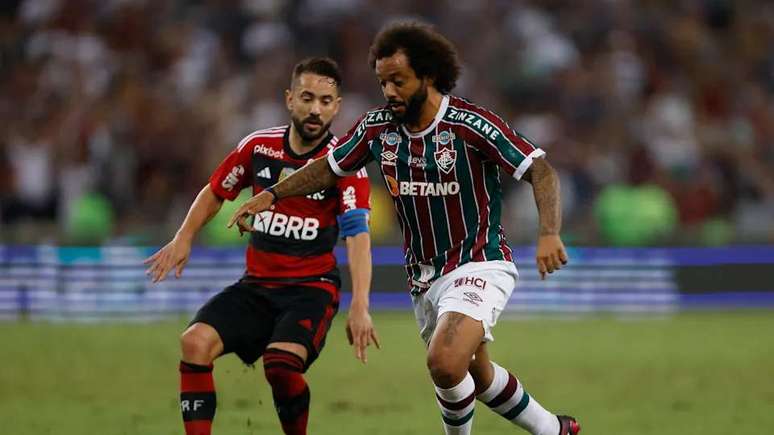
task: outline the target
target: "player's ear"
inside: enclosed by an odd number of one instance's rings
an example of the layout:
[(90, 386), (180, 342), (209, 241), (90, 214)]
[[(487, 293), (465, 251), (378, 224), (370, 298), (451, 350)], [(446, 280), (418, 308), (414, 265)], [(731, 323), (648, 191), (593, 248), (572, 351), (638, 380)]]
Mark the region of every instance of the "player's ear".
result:
[(287, 109), (292, 111), (292, 103), (293, 97), (292, 90), (290, 89), (286, 89), (285, 92), (285, 97), (286, 105)]

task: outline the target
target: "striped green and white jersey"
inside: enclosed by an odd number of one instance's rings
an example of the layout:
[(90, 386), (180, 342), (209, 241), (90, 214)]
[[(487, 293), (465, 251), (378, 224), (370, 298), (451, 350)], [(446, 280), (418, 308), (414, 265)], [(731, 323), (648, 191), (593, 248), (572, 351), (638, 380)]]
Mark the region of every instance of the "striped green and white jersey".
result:
[(350, 175), (374, 159), (379, 164), (386, 187), (392, 196), (403, 235), (406, 268), (412, 290), (428, 286), (433, 280), (470, 261), (513, 260), (501, 224), (502, 196), (500, 170), (519, 180), (536, 157), (545, 153), (513, 130), (495, 114), (458, 97), (446, 95), (443, 99), (438, 113), (429, 127), (418, 133), (410, 132), (403, 126), (393, 121), (391, 113), (387, 108), (367, 112), (328, 155), (329, 164), (337, 175)]

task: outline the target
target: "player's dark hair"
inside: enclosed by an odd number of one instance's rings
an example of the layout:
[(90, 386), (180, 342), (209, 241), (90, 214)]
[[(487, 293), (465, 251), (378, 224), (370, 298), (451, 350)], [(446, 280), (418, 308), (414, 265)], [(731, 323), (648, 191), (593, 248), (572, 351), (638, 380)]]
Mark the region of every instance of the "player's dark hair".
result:
[(397, 51), (402, 50), (407, 57), (411, 66), (418, 78), (433, 78), (435, 89), (444, 94), (449, 92), (455, 87), (461, 68), (456, 50), (452, 43), (428, 24), (411, 21), (406, 21), (387, 24), (376, 36), (370, 48), (369, 59), (370, 67), (374, 69), (377, 60), (394, 55)]
[(302, 73), (311, 73), (330, 78), (334, 81), (337, 87), (341, 87), (342, 82), (341, 73), (338, 64), (332, 59), (328, 57), (311, 57), (302, 60), (296, 64), (293, 70), (292, 80), (295, 81)]

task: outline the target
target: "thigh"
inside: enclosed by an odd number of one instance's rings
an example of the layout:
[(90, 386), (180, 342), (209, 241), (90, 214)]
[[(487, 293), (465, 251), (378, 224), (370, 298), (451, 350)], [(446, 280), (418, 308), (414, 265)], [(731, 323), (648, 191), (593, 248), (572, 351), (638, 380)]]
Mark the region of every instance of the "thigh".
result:
[(427, 346), (428, 345), (436, 327), (437, 315), (434, 305), (427, 296), (427, 292), (422, 294), (412, 295), (412, 301), (414, 314), (419, 330), (420, 336)]
[(483, 329), (483, 341), (493, 341), (492, 329), (496, 323), (499, 316), (507, 304), (516, 282), (517, 276), (515, 267), (511, 262), (489, 261), (491, 262), (469, 263), (455, 271), (442, 282), (436, 290), (437, 308), (439, 318), (446, 312), (457, 312), (465, 315), (480, 322)]
[(285, 343), (302, 345), (306, 350), (306, 364), (307, 368), (316, 360), (325, 344), (325, 339), (330, 328), (332, 320), (338, 310), (338, 303), (329, 292), (315, 287), (298, 286), (273, 289), (270, 297), (277, 313), (273, 333), (270, 339), (271, 346), (278, 347), (275, 343)]
[(223, 354), (236, 353), (245, 364), (252, 364), (259, 358), (269, 341), (274, 328), (274, 316), (271, 311), (268, 302), (258, 294), (254, 288), (244, 284), (238, 283), (228, 287), (208, 300), (197, 312), (190, 324), (203, 323), (209, 325), (216, 330), (223, 343)]

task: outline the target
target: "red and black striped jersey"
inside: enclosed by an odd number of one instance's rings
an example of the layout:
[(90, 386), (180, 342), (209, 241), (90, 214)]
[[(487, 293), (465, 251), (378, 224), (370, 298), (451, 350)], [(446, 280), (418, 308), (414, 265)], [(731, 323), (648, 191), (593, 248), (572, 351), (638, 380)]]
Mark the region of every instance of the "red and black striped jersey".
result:
[[(254, 228), (246, 254), (247, 264), (246, 275), (269, 285), (279, 285), (291, 283), (302, 283), (319, 287), (336, 293), (339, 279), (333, 250), (339, 235), (338, 216), (352, 210), (369, 208), (369, 185), (367, 175), (364, 169), (354, 175), (342, 177), (334, 187), (302, 197), (291, 197), (280, 200), (268, 210), (255, 215)], [(288, 125), (256, 131), (245, 137), (231, 153), (227, 156), (210, 177), (209, 184), (214, 193), (222, 199), (234, 200), (241, 190), (251, 186), (254, 195), (283, 179), (312, 160), (325, 155), (337, 142), (337, 138), (330, 133), (314, 150), (302, 155), (296, 154), (290, 147), (288, 139), (289, 129)]]
[(405, 263), (412, 286), (426, 286), (434, 280), (467, 262), (513, 259), (501, 225), (501, 170), (518, 180), (536, 158), (545, 153), (512, 129), (498, 116), (461, 98), (448, 95), (444, 97), (434, 121), (423, 131), (414, 133), (394, 121), (388, 109), (373, 110), (364, 115), (327, 157), (331, 167), (340, 176), (359, 169), (373, 159), (379, 164), (387, 190), (392, 194), (404, 238)]

